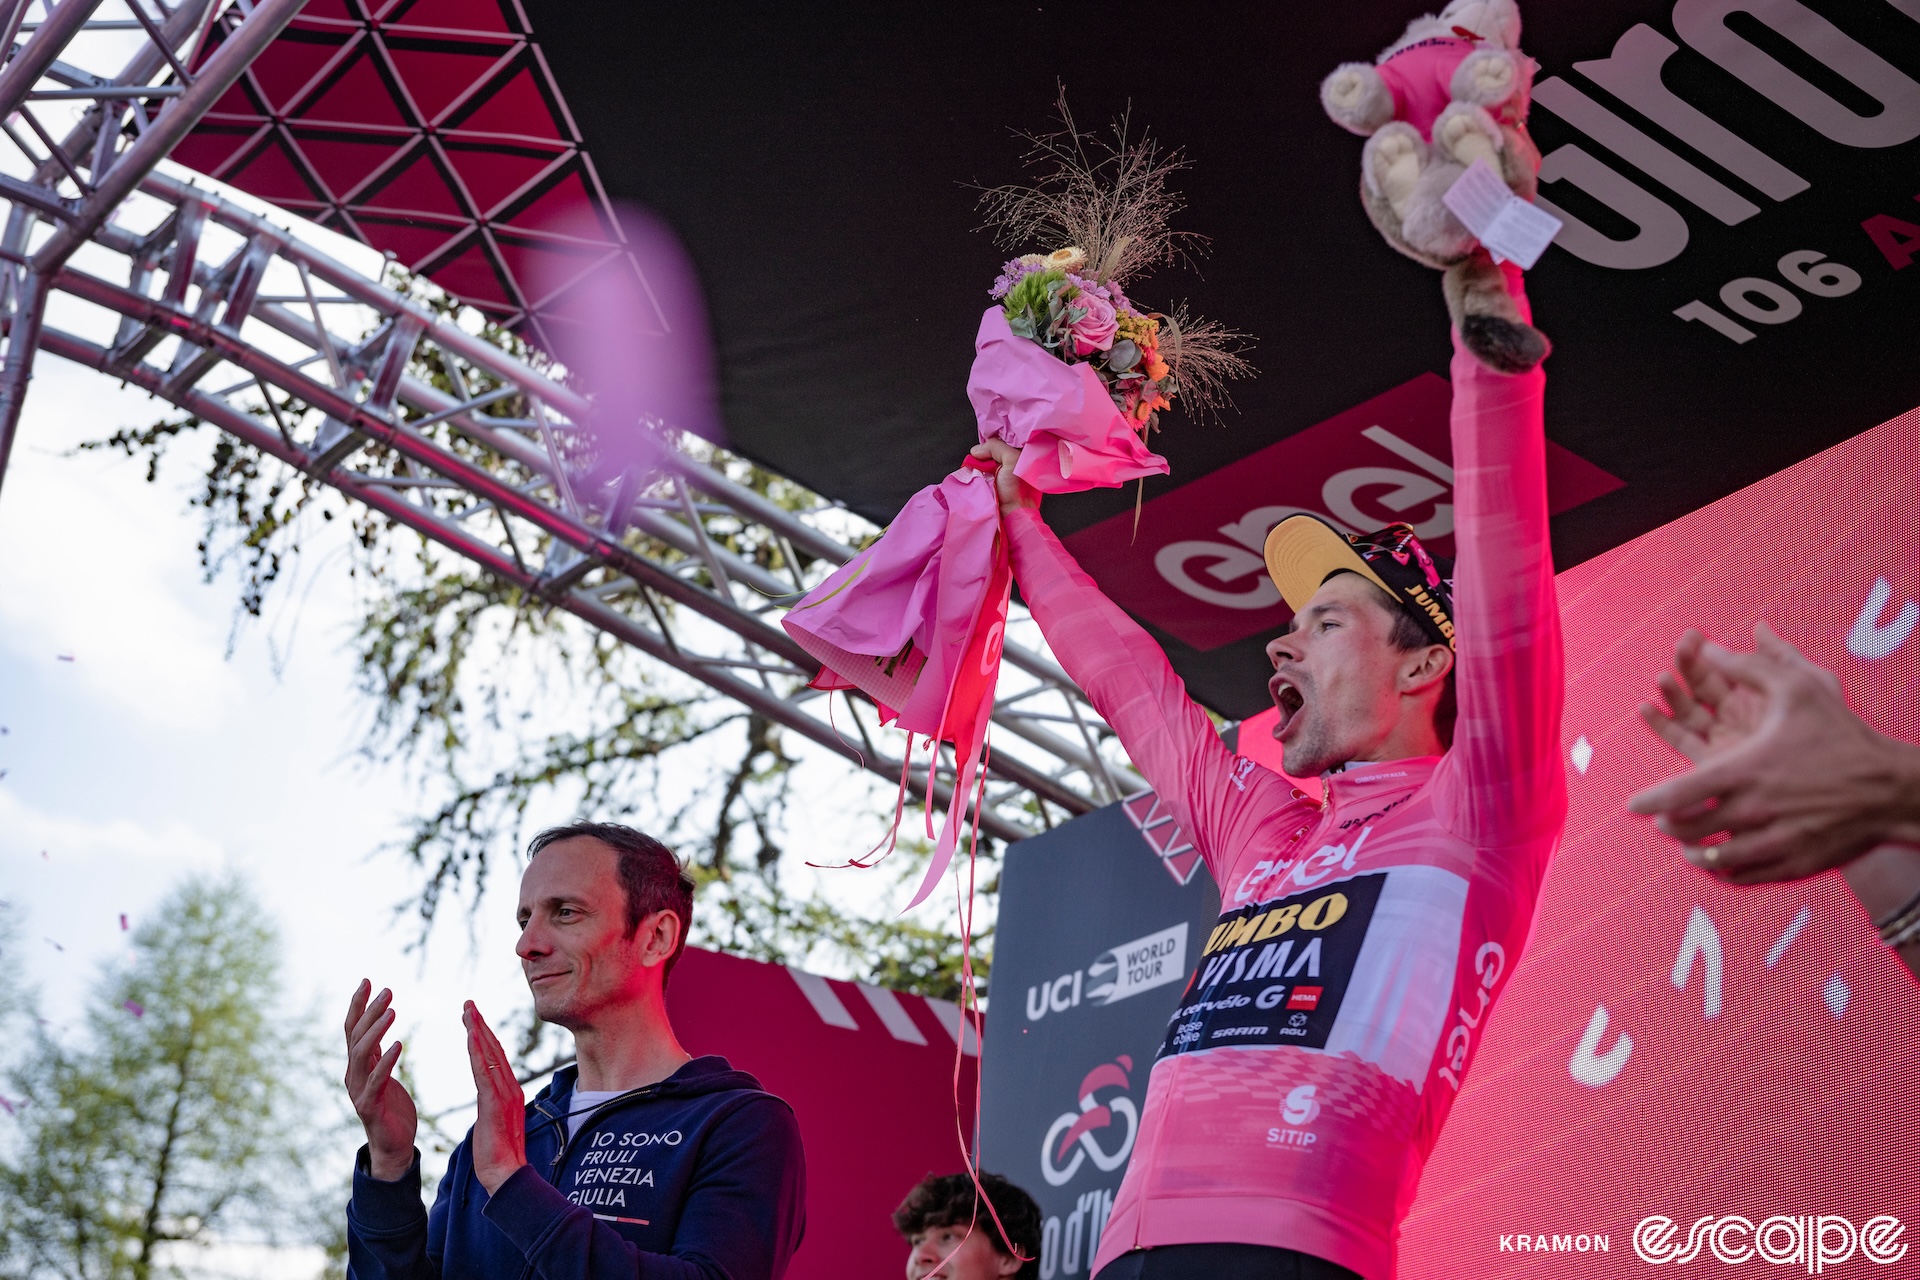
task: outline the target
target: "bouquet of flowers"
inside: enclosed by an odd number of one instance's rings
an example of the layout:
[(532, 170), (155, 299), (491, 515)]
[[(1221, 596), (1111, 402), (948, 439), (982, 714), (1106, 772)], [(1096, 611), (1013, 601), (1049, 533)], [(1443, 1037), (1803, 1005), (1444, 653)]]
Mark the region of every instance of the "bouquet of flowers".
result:
[(1125, 418), (1142, 427), (1156, 426), (1158, 411), (1169, 408), (1180, 387), (1159, 348), (1160, 317), (1136, 311), (1117, 284), (1107, 286), (1080, 274), (1087, 256), (1077, 245), (1045, 255), (1028, 254), (1007, 262), (990, 295), (1002, 299), (1009, 329), (1014, 334), (1037, 342), (1063, 360), (1090, 362)]
[[(1131, 143), (1124, 119), (1098, 159), (1060, 100), (1063, 132), (1029, 139), (1047, 170), (1035, 184), (989, 189), (981, 201), (1004, 239), (1067, 245), (1008, 261), (990, 293), (1000, 302), (982, 315), (967, 391), (982, 442), (996, 437), (1021, 450), (1014, 473), (1046, 493), (1118, 486), (1169, 470), (1145, 440), (1176, 399), (1207, 412), (1225, 400), (1224, 381), (1252, 372), (1239, 350), (1242, 335), (1185, 314), (1148, 312), (1130, 301), (1122, 287), (1134, 274), (1173, 259), (1202, 240), (1167, 225), (1181, 204), (1165, 180), (1185, 163), (1178, 153), (1162, 156), (1150, 139)], [(948, 864), (979, 777), (1012, 582), (988, 462), (969, 457), (956, 472), (912, 497), (882, 537), (801, 599), (781, 623), (822, 666), (815, 688), (862, 690), (908, 733), (909, 761), (915, 734), (953, 743), (956, 769), (948, 818), (913, 906), (930, 894)]]
[(1049, 253), (1027, 253), (1006, 262), (989, 292), (1000, 303), (1011, 332), (1037, 343), (1066, 363), (1089, 362), (1123, 417), (1143, 435), (1158, 427), (1158, 417), (1180, 395), (1204, 417), (1228, 400), (1224, 383), (1253, 372), (1243, 355), (1244, 335), (1190, 316), (1182, 306), (1165, 315), (1130, 302), (1122, 286), (1139, 274), (1204, 251), (1205, 237), (1171, 229), (1171, 218), (1185, 206), (1166, 180), (1188, 164), (1179, 151), (1163, 154), (1150, 137), (1132, 143), (1125, 118), (1116, 124), (1112, 142), (1090, 139), (1076, 131), (1063, 96), (1056, 106), (1064, 129), (1049, 135), (1030, 136), (1029, 164), (1043, 171), (1035, 183), (988, 189), (980, 201), (1002, 244), (1063, 243)]

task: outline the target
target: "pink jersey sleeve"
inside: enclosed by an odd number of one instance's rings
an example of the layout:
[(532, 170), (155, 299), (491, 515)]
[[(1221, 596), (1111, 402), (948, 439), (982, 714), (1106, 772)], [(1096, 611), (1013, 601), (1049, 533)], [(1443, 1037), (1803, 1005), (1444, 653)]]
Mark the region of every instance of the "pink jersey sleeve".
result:
[(1236, 756), (1224, 746), (1207, 715), (1187, 697), (1184, 686), (1153, 639), (1105, 596), (1072, 558), (1036, 510), (1020, 509), (1003, 516), (1013, 568), (1025, 601), (1058, 660), (1117, 734), (1136, 767), (1173, 811), (1218, 882), (1225, 883), (1235, 851), (1246, 847), (1262, 819), (1294, 801), (1292, 787), (1275, 775)]
[[(1483, 850), (1509, 847), (1558, 832), (1567, 811), (1566, 782), (1559, 754), (1565, 666), (1550, 547), (1543, 422), (1544, 370), (1509, 376), (1493, 372), (1464, 350), (1456, 333), (1451, 367), (1456, 539), (1454, 594), (1458, 715), (1452, 747), (1437, 778), (1439, 815), (1453, 832)], [(1520, 296), (1520, 273), (1509, 267), (1509, 285)]]

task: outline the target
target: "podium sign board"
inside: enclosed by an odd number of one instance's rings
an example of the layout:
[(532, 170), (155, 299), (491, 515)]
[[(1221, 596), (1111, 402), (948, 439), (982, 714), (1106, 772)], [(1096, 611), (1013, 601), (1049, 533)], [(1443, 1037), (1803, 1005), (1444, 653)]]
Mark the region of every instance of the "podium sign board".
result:
[(1040, 1273), (1049, 1279), (1086, 1275), (1137, 1135), (1149, 1070), (1219, 908), (1212, 879), (1182, 851), (1179, 837), (1149, 794), (1093, 812), (1009, 849), (1003, 874), (983, 1072), (981, 1149), (983, 1168), (1003, 1175), (1035, 1196), (1044, 1214)]

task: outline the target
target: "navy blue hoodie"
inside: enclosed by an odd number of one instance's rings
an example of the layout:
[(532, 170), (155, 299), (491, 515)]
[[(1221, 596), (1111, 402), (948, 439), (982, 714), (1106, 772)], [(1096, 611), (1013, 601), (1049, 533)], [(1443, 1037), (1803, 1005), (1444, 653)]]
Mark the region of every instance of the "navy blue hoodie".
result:
[(663, 1082), (620, 1095), (592, 1111), (570, 1141), (566, 1124), (577, 1071), (563, 1068), (527, 1109), (527, 1162), (489, 1197), (473, 1173), (470, 1132), (456, 1149), (430, 1214), (422, 1206), (418, 1152), (409, 1173), (394, 1183), (371, 1178), (365, 1146), (356, 1161), (348, 1220), (349, 1280), (631, 1280), (779, 1280), (804, 1230), (804, 1163), (798, 1124), (789, 1106), (717, 1055), (691, 1060)]

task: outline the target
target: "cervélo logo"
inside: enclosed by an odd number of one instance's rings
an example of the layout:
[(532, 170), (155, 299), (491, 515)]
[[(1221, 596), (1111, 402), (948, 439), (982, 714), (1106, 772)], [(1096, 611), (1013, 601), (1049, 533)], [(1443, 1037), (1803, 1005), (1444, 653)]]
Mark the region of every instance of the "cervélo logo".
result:
[[(1068, 536), (1064, 543), (1114, 601), (1196, 649), (1210, 650), (1282, 624), (1290, 615), (1265, 571), (1262, 552), (1269, 529), (1291, 514), (1319, 515), (1344, 531), (1362, 532), (1406, 521), (1435, 555), (1454, 554), (1450, 426), (1451, 387), (1445, 379), (1430, 372), (1148, 502), (1140, 512), (1136, 540), (1134, 512), (1119, 515)], [(1550, 507), (1557, 514), (1624, 486), (1621, 480), (1550, 441), (1546, 444)]]
[(1755, 1261), (1778, 1265), (1805, 1266), (1809, 1275), (1821, 1275), (1825, 1269), (1858, 1258), (1868, 1263), (1890, 1265), (1905, 1258), (1910, 1246), (1901, 1239), (1906, 1225), (1894, 1215), (1877, 1215), (1857, 1224), (1843, 1215), (1773, 1215), (1757, 1221), (1739, 1214), (1698, 1217), (1683, 1237), (1675, 1220), (1662, 1215), (1646, 1216), (1635, 1228), (1632, 1245), (1639, 1259), (1652, 1265), (1685, 1264), (1706, 1254), (1729, 1266)]

